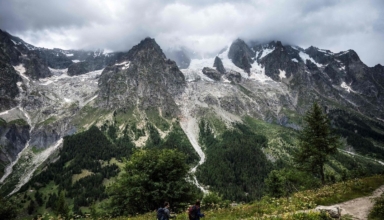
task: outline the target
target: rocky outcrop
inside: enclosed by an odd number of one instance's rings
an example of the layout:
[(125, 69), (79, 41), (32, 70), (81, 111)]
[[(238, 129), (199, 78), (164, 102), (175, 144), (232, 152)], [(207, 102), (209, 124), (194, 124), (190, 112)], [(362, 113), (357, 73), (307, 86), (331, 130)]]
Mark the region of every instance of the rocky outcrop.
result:
[(19, 75), (18, 75), (12, 66), (0, 60), (0, 111), (3, 111), (11, 108), (16, 106), (18, 102), (14, 99), (19, 95), (19, 90), (17, 86), (17, 82), (22, 80), (21, 79)]
[(20, 58), (21, 54), (14, 46), (14, 44), (11, 39), (11, 35), (1, 30), (0, 31), (0, 111), (6, 110), (16, 106), (18, 102), (15, 98), (19, 95), (19, 90), (17, 86), (17, 82), (22, 80), (18, 74), (17, 74), (12, 65), (18, 65), (20, 62)]
[(311, 46), (309, 48), (305, 49), (305, 53), (306, 53), (318, 63), (325, 65), (329, 63), (333, 60), (333, 54), (331, 51), (327, 50), (321, 50), (318, 48)]
[(242, 80), (241, 74), (235, 71), (231, 70), (226, 72), (226, 76), (228, 79), (229, 80), (236, 83), (240, 83)]
[(260, 61), (260, 62), (265, 68), (265, 74), (270, 77), (274, 80), (277, 81), (281, 81), (281, 77), (280, 75), (281, 71), (285, 71), (285, 78), (288, 78), (293, 74), (297, 73), (299, 68), (299, 64), (295, 62), (293, 62), (286, 49), (279, 40), (276, 42), (272, 42), (269, 44), (273, 44), (274, 48), (274, 50)]
[(52, 74), (48, 68), (48, 67), (45, 62), (41, 59), (39, 53), (33, 50), (28, 52), (28, 56), (27, 57), (23, 59), (24, 66), (26, 70), (25, 74), (31, 78), (37, 80), (41, 78), (49, 77), (53, 75)]
[(45, 63), (51, 68), (56, 69), (63, 69), (67, 68), (73, 63), (71, 59), (64, 54), (60, 52), (54, 51), (56, 50), (46, 49), (41, 49), (36, 51), (38, 54), (41, 60)]
[(72, 76), (81, 75), (90, 72), (100, 70), (104, 68), (109, 65), (114, 65), (112, 64), (118, 63), (122, 60), (124, 60), (124, 53), (118, 52), (107, 54), (103, 54), (102, 51), (89, 52), (81, 51), (71, 51), (72, 55), (73, 53), (72, 59), (76, 58), (82, 61), (75, 63), (71, 64), (68, 68), (68, 75)]
[(12, 65), (17, 65), (20, 63), (20, 59), (21, 53), (15, 48), (15, 44), (13, 43), (11, 39), (11, 35), (6, 32), (5, 32), (0, 29), (0, 60), (4, 62), (9, 63)]
[(167, 59), (159, 46), (154, 39), (146, 38), (128, 52), (123, 54), (118, 64), (110, 65), (106, 67), (100, 77), (99, 84), (100, 90), (97, 102), (100, 107), (112, 109), (137, 106), (143, 110), (155, 107), (160, 107), (163, 116), (176, 116), (179, 111), (173, 97), (181, 93), (185, 88), (186, 82), (184, 76), (180, 71), (175, 62)]
[(29, 131), (30, 127), (24, 120), (20, 119), (9, 122), (8, 123), (4, 120), (0, 118), (0, 164), (5, 165), (15, 160), (19, 152), (23, 150), (26, 144), (30, 137)]
[(80, 62), (76, 63), (73, 63), (73, 64), (69, 66), (67, 73), (70, 76), (80, 75), (85, 73), (90, 72), (91, 69), (89, 67), (88, 62)]
[(238, 39), (232, 43), (229, 50), (228, 54), (228, 58), (231, 59), (234, 64), (245, 71), (245, 72), (250, 73), (250, 68), (252, 67), (253, 59), (252, 59), (255, 55), (254, 51), (252, 51), (244, 41), (240, 39)]
[(314, 209), (322, 212), (325, 212), (329, 214), (331, 216), (329, 217), (336, 218), (340, 218), (341, 216), (341, 212), (340, 207), (336, 206), (318, 206)]
[(57, 142), (60, 138), (65, 136), (68, 135), (68, 131), (72, 131), (73, 127), (70, 122), (70, 118), (63, 118), (63, 119), (50, 123), (43, 123), (36, 126), (31, 135), (30, 146), (34, 146), (38, 149), (44, 149), (51, 146)]
[(210, 78), (216, 81), (220, 81), (221, 77), (221, 73), (218, 71), (214, 69), (208, 67), (204, 67), (202, 71), (204, 75), (205, 75)]
[(225, 74), (226, 72), (225, 68), (224, 67), (221, 59), (217, 56), (216, 55), (214, 62), (213, 67), (216, 67), (216, 70), (222, 74)]

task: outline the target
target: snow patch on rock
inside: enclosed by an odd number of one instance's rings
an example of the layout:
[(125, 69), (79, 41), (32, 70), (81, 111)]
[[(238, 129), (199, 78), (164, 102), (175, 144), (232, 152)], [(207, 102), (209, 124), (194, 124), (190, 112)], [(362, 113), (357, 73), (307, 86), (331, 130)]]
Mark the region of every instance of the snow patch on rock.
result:
[(20, 75), (21, 76), (29, 82), (30, 81), (29, 77), (25, 75), (26, 70), (23, 64), (19, 64), (18, 66), (13, 66), (14, 68)]
[(276, 49), (274, 48), (270, 49), (272, 48), (267, 48), (263, 49), (263, 50), (259, 59), (262, 59), (263, 58), (274, 51)]
[(344, 89), (345, 89), (349, 94), (351, 91), (354, 92), (350, 86), (351, 85), (349, 85), (344, 82), (342, 82), (340, 86), (340, 87)]
[(320, 67), (324, 66), (323, 65), (318, 63), (312, 58), (307, 54), (301, 51), (300, 50), (299, 55), (305, 64), (306, 60), (309, 60), (317, 66)]

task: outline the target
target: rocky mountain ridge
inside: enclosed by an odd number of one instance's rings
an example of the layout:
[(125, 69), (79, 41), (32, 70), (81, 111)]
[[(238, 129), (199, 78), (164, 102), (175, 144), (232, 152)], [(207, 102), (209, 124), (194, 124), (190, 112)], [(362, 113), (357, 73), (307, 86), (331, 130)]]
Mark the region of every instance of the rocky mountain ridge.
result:
[[(278, 41), (262, 44), (249, 45), (239, 38), (216, 56), (208, 58), (186, 57), (177, 63), (168, 59), (154, 39), (146, 38), (127, 52), (105, 53), (55, 49), (51, 50), (34, 47), (4, 32), (0, 32), (0, 73), (2, 77), (0, 81), (0, 117), (5, 122), (0, 124), (0, 145), (9, 147), (1, 149), (0, 160), (4, 167), (14, 163), (17, 158), (41, 158), (32, 162), (33, 166), (25, 172), (23, 166), (15, 166), (16, 171), (5, 182), (25, 182), (29, 179), (18, 180), (24, 176), (30, 176), (60, 145), (64, 136), (88, 129), (92, 125), (102, 126), (119, 122), (114, 121), (121, 111), (125, 114), (118, 120), (135, 122), (145, 135), (135, 139), (137, 146), (144, 146), (149, 134), (146, 124), (155, 120), (167, 123), (179, 120), (191, 143), (198, 149), (198, 135), (197, 122), (204, 117), (212, 117), (230, 127), (232, 122), (240, 122), (247, 116), (289, 128), (300, 129), (301, 123), (299, 119), (314, 101), (318, 101), (329, 113), (339, 109), (354, 114), (372, 123), (380, 125), (384, 122), (384, 66), (367, 67), (353, 50), (337, 53), (312, 47), (305, 50), (297, 46), (284, 45)], [(161, 129), (159, 124), (153, 123), (163, 139), (172, 128)], [(123, 122), (120, 126), (120, 134), (129, 123)], [(374, 140), (376, 147), (384, 147), (384, 143)], [(14, 120), (22, 120), (21, 123), (10, 126)], [(212, 128), (217, 134), (220, 129)], [(33, 154), (32, 148), (39, 151)], [(204, 155), (200, 148), (199, 154)], [(44, 153), (44, 157), (38, 157)]]

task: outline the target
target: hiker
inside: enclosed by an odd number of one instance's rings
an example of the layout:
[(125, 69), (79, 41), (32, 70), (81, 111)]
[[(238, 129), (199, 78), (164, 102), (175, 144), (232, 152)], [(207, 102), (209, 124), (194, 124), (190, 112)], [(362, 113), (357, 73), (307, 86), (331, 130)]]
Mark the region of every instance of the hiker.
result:
[(168, 219), (173, 218), (176, 216), (171, 216), (169, 208), (170, 207), (169, 202), (165, 202), (164, 204), (164, 208), (159, 208), (157, 212), (157, 220), (170, 220)]
[(200, 220), (200, 218), (205, 216), (204, 214), (199, 211), (201, 211), (200, 208), (200, 202), (198, 199), (195, 204), (196, 205), (191, 206), (188, 211), (188, 215), (190, 220)]

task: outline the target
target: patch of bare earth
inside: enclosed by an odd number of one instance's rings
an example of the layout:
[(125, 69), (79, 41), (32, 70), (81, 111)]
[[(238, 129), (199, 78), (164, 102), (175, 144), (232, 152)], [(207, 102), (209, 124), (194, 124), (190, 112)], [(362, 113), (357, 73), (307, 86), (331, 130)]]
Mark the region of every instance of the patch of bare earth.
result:
[(379, 197), (384, 191), (384, 185), (382, 185), (382, 186), (375, 190), (371, 196), (362, 197), (347, 201), (342, 203), (336, 204), (333, 206), (339, 206), (341, 209), (341, 214), (342, 216), (346, 215), (350, 215), (351, 216), (355, 219), (362, 220), (368, 219), (368, 216), (370, 212), (374, 205), (374, 199)]

